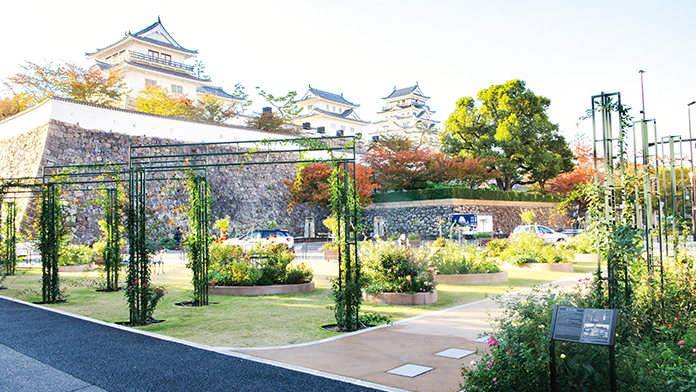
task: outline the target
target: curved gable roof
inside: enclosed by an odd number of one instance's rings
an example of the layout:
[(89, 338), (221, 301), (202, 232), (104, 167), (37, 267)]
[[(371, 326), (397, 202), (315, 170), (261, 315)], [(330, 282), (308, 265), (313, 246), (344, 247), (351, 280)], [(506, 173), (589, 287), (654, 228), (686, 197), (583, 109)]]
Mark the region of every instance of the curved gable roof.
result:
[(429, 97), (424, 96), (418, 84), (410, 87), (398, 89), (394, 88), (393, 92), (388, 96), (381, 99), (387, 99), (399, 97), (404, 96), (411, 94), (422, 97), (422, 98), (429, 99)]
[(104, 50), (120, 44), (128, 39), (132, 39), (169, 48), (169, 49), (176, 50), (188, 55), (197, 55), (199, 51), (184, 48), (169, 34), (162, 24), (158, 17), (158, 21), (134, 34), (127, 32), (123, 38), (113, 44), (98, 49), (91, 53), (86, 53), (87, 56), (92, 56)]
[(307, 93), (300, 101), (305, 100), (310, 98), (308, 96), (310, 93), (316, 96), (324, 99), (338, 103), (355, 107), (359, 107), (359, 104), (355, 104), (344, 99), (342, 94), (339, 95), (314, 88), (309, 85), (309, 89)]

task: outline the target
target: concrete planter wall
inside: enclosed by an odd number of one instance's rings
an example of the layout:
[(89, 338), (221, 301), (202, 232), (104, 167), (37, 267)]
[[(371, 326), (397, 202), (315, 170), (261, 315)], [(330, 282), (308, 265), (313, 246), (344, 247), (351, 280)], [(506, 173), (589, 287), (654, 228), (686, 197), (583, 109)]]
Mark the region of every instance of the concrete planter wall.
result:
[(506, 282), (508, 281), (508, 271), (500, 271), (502, 272), (494, 273), (470, 274), (436, 275), (435, 278), (436, 282), (443, 284), (463, 285), (486, 284), (492, 284)]
[(95, 269), (95, 265), (93, 264), (85, 264), (81, 265), (77, 265), (59, 266), (58, 268), (59, 272), (80, 272), (89, 271)]
[(437, 289), (434, 289), (432, 293), (416, 293), (412, 294), (400, 293), (392, 293), (370, 294), (363, 292), (363, 301), (396, 305), (425, 305), (435, 303), (437, 300)]
[(315, 284), (312, 280), (311, 282), (302, 284), (281, 285), (261, 286), (211, 286), (209, 294), (212, 295), (245, 296), (254, 296), (280, 294), (284, 294), (315, 291)]
[(596, 254), (575, 254), (575, 261), (582, 262), (597, 262), (598, 260), (598, 255)]

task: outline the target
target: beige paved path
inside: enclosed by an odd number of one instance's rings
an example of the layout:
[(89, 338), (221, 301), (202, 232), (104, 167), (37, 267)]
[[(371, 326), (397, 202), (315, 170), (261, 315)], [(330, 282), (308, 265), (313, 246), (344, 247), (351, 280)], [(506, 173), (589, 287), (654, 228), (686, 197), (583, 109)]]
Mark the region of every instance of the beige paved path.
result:
[[(234, 351), (258, 357), (363, 380), (412, 391), (427, 392), (440, 392), (459, 391), (460, 369), (463, 363), (467, 364), (478, 359), (474, 354), (458, 360), (433, 355), (450, 348), (473, 350), (486, 348), (486, 344), (474, 342), (478, 335), (492, 330), (488, 323), (489, 318), (499, 315), (501, 311), (492, 299), (473, 303), (397, 322), (393, 325), (347, 334), (317, 342), (280, 348), (218, 349), (222, 351)], [(435, 368), (425, 374), (412, 378), (385, 373), (390, 370), (408, 363)], [(572, 287), (578, 282), (579, 276), (551, 284), (561, 287)]]

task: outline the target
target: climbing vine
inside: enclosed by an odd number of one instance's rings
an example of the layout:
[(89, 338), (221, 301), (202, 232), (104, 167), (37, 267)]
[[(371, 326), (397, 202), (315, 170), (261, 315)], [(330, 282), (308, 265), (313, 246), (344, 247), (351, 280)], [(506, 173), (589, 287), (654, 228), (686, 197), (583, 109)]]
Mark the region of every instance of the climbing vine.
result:
[(193, 306), (200, 306), (208, 305), (208, 264), (209, 258), (208, 249), (209, 235), (208, 231), (211, 200), (209, 194), (209, 188), (205, 177), (198, 174), (191, 170), (187, 174), (187, 180), (186, 189), (190, 197), (190, 203), (188, 211), (189, 225), (190, 230), (188, 236), (186, 248), (190, 261), (187, 267), (191, 268), (193, 273), (192, 283), (194, 287), (194, 295)]
[(361, 270), (357, 250), (356, 234), (361, 230), (357, 226), (359, 219), (359, 204), (357, 199), (354, 181), (349, 172), (349, 166), (347, 162), (335, 162), (329, 181), (332, 198), (332, 213), (337, 222), (336, 237), (335, 241), (338, 247), (339, 257), (339, 276), (332, 281), (332, 289), (334, 297), (334, 308), (335, 316), (339, 329), (346, 331), (352, 331), (360, 328), (359, 311), (361, 305), (363, 280), (361, 278)]

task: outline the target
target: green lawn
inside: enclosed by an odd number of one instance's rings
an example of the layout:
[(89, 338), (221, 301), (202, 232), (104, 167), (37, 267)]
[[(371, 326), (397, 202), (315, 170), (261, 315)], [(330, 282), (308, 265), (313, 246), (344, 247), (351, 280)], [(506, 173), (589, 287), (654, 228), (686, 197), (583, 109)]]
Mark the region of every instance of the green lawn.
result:
[[(152, 275), (153, 284), (165, 286), (169, 293), (163, 298), (154, 314), (154, 318), (167, 320), (165, 322), (138, 328), (210, 346), (244, 347), (280, 346), (323, 339), (338, 334), (321, 329), (322, 325), (334, 323), (332, 311), (327, 308), (333, 304), (328, 278), (336, 275), (337, 264), (318, 260), (307, 263), (315, 270), (316, 291), (310, 293), (249, 297), (210, 296), (210, 301), (217, 303), (206, 307), (192, 308), (176, 307), (173, 303), (192, 300), (191, 271), (181, 266), (167, 266), (166, 274)], [(384, 315), (390, 315), (394, 321), (480, 300), (490, 296), (519, 290), (589, 272), (596, 268), (596, 262), (576, 262), (574, 273), (509, 270), (509, 282), (499, 284), (470, 286), (438, 285), (438, 303), (415, 307), (365, 303), (361, 306), (361, 312), (377, 312)], [(98, 271), (85, 273), (61, 273), (61, 286), (65, 292), (67, 302), (45, 306), (110, 322), (128, 321), (128, 308), (123, 291), (110, 293), (96, 292), (96, 285), (101, 278)], [(18, 268), (17, 275), (7, 277), (3, 284), (8, 290), (0, 290), (0, 295), (32, 302), (41, 301), (40, 269), (36, 268)]]

